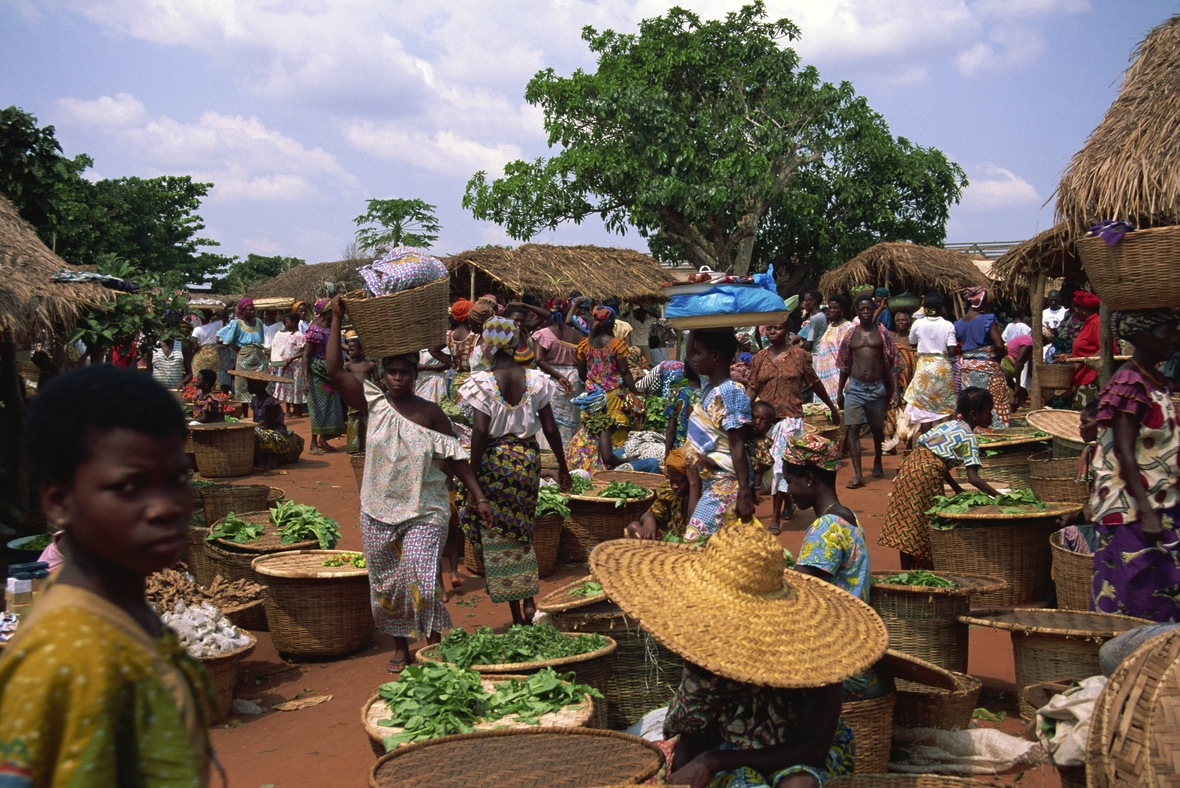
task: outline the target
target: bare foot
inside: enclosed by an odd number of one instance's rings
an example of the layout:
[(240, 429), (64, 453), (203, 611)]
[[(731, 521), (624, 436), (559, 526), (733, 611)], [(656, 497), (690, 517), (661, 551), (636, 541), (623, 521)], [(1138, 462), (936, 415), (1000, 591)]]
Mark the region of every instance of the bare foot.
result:
[(319, 455), (323, 454), (323, 452), (318, 445), (313, 444), (309, 451), (309, 455)]
[(456, 572), (450, 572), (450, 584), (452, 589), (457, 589), (461, 587), (463, 583), (461, 576)]
[(531, 597), (523, 602), (522, 609), (523, 623), (531, 625), (536, 612), (536, 605)]
[(871, 474), (874, 478), (884, 478), (884, 473), (883, 466), (879, 463), (874, 465)]
[(324, 452), (334, 453), (338, 451), (338, 449), (325, 442), (321, 445)]

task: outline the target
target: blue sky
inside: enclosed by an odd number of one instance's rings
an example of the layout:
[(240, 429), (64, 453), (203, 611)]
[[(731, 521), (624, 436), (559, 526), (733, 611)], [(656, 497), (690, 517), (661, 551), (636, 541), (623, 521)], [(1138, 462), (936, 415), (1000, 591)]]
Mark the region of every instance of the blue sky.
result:
[[(67, 156), (84, 151), (95, 158), (94, 176), (189, 174), (216, 184), (200, 213), (224, 254), (294, 254), (314, 262), (339, 258), (369, 197), (419, 197), (437, 205), (443, 229), (435, 250), (452, 254), (484, 243), (512, 243), (498, 226), (474, 220), (460, 205), (466, 181), (475, 170), (498, 171), (506, 161), (547, 153), (540, 113), (523, 102), (524, 85), (535, 71), (551, 65), (561, 74), (594, 64), (579, 34), (583, 24), (632, 32), (640, 19), (663, 13), (672, 4), (653, 0), (513, 0), (431, 3), (377, 0), (0, 0), (0, 106), (16, 104), (56, 127)], [(1019, 240), (1052, 224), (1052, 203), (1044, 207), (1071, 155), (1078, 150), (1112, 101), (1131, 52), (1149, 29), (1180, 9), (1174, 0), (769, 0), (770, 15), (791, 17), (803, 30), (796, 48), (829, 81), (850, 80), (900, 136), (940, 149), (966, 169), (971, 182), (961, 205), (952, 208), (947, 241)], [(646, 248), (638, 235), (619, 237), (591, 222), (546, 234), (537, 240), (559, 243), (598, 243)], [(741, 4), (708, 1), (680, 3), (709, 18)]]

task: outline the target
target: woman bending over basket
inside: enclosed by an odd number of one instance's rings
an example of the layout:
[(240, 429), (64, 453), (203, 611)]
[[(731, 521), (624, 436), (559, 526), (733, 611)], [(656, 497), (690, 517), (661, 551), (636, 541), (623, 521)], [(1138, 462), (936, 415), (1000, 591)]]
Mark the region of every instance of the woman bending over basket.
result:
[(675, 448), (666, 457), (665, 468), (666, 481), (655, 490), (655, 500), (647, 512), (627, 527), (626, 537), (662, 541), (683, 542), (688, 518), (700, 496), (700, 476), (691, 470), (681, 450)]
[(920, 436), (913, 451), (906, 456), (898, 470), (878, 544), (898, 549), (901, 553), (901, 565), (903, 569), (933, 568), (926, 512), (933, 507), (935, 496), (942, 493), (944, 480), (957, 494), (963, 489), (949, 471), (953, 466), (965, 465), (968, 482), (980, 490), (994, 496), (998, 493), (979, 476), (982, 463), (978, 442), (972, 430), (990, 426), (992, 422), (993, 397), (985, 388), (968, 387), (959, 395), (957, 406), (958, 419), (937, 425)]
[[(450, 500), (446, 484), (450, 473), (466, 486), (473, 504), (473, 514), (490, 524), (493, 513), (468, 462), (468, 453), (453, 434), (450, 422), (438, 406), (414, 395), (418, 353), (383, 358), (380, 369), (384, 391), (371, 381), (363, 382), (345, 368), (339, 341), (328, 342), (326, 366), (344, 401), (367, 414), (365, 466), (361, 488), (361, 534), (370, 576), (372, 609), (378, 627), (395, 638), (395, 651), (387, 669), (398, 673), (409, 661), (409, 641), (424, 638), (435, 644), (452, 624), (438, 580), (439, 560), (450, 517)], [(337, 298), (332, 302), (331, 335), (338, 337), (344, 309)], [(444, 462), (447, 472), (440, 469), (437, 462)]]
[(525, 371), (512, 357), (518, 341), (516, 323), (504, 317), (492, 317), (483, 326), (482, 340), (485, 356), (491, 360), (491, 371), (474, 371), (461, 390), (461, 397), (474, 409), (471, 456), (480, 483), (488, 495), (493, 517), (480, 519), (462, 490), (459, 495), (460, 525), (484, 562), (487, 593), (494, 603), (509, 602), (514, 624), (530, 623), (535, 611), (533, 598), (539, 590), (539, 576), (532, 541), (541, 466), (537, 433), (543, 430), (557, 459), (560, 488), (569, 490), (571, 483), (560, 435), (550, 404), (557, 388), (547, 375), (535, 370)]

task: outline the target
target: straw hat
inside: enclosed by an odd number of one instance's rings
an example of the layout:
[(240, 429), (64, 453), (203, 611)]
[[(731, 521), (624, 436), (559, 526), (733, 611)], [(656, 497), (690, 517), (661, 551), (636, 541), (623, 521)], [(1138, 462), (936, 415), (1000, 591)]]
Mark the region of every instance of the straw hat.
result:
[(260, 371), (242, 370), (233, 369), (235, 370), (228, 370), (228, 374), (252, 380), (257, 380), (270, 383), (295, 383), (292, 379), (283, 377)]
[(1048, 433), (1056, 437), (1076, 443), (1082, 442), (1079, 432), (1081, 412), (1072, 410), (1040, 409), (1029, 413), (1026, 418), (1029, 425), (1040, 431)]
[(596, 546), (590, 557), (590, 568), (610, 599), (672, 651), (707, 670), (738, 682), (786, 688), (805, 688), (836, 684), (874, 665), (887, 649), (888, 637), (883, 621), (867, 604), (830, 583), (795, 572), (786, 572), (782, 548), (773, 536), (753, 524), (738, 523), (721, 528), (703, 548), (639, 540), (612, 540)]

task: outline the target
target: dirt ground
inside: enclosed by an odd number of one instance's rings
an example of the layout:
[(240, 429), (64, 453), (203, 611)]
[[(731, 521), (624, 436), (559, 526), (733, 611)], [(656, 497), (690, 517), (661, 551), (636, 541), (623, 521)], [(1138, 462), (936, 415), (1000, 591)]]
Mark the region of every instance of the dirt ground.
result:
[[(325, 662), (297, 662), (281, 659), (273, 647), (268, 633), (257, 632), (258, 647), (242, 665), (235, 697), (255, 700), (265, 709), (283, 701), (331, 694), (332, 700), (293, 712), (265, 711), (258, 716), (235, 715), (212, 731), (212, 741), (231, 788), (293, 788), (311, 786), (326, 788), (358, 788), (365, 785), (375, 759), (360, 722), (360, 710), (379, 685), (391, 679), (384, 669), (393, 649), (392, 640), (379, 632), (371, 646), (349, 657)], [(342, 451), (315, 457), (306, 454), (297, 464), (237, 481), (260, 481), (284, 489), (289, 499), (314, 506), (340, 522), (343, 534), (339, 549), (361, 550), (358, 492), (348, 457)], [(997, 727), (1015, 735), (1024, 728), (1015, 710), (1013, 656), (1008, 633), (985, 629), (971, 629), (970, 672), (984, 680), (984, 693), (979, 704), (1008, 717)], [(873, 569), (899, 569), (897, 552), (876, 545), (898, 459), (886, 456), (887, 480), (872, 480), (864, 489), (840, 490), (842, 502), (857, 513), (866, 532)], [(511, 620), (507, 605), (493, 605), (484, 592), (483, 580), (460, 569), (464, 585), (446, 601), (455, 625), (467, 628), (484, 625), (503, 630)], [(1036, 769), (1023, 774), (989, 778), (986, 782), (1057, 788), (1059, 782), (1053, 768)], [(810, 518), (799, 513), (786, 525), (779, 541), (797, 554)], [(541, 581), (542, 595), (586, 573), (584, 565), (570, 564)], [(288, 425), (310, 439), (307, 419), (294, 419)], [(758, 510), (764, 522), (769, 518), (768, 502)]]

